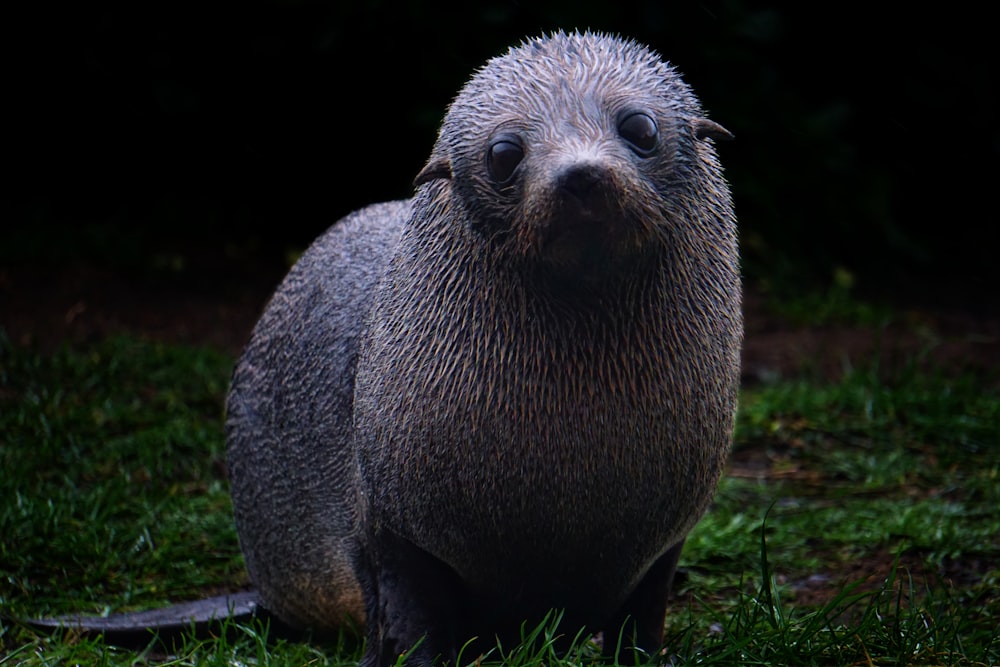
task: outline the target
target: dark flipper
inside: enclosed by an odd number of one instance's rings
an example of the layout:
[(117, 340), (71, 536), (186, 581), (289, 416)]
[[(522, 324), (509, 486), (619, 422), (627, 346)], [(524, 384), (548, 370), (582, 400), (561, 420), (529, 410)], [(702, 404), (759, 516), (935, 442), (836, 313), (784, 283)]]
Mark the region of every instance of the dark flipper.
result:
[(172, 605), (164, 608), (142, 611), (121, 613), (103, 617), (72, 615), (26, 620), (25, 624), (37, 630), (47, 632), (62, 629), (77, 632), (86, 637), (103, 636), (106, 642), (113, 645), (133, 649), (141, 649), (152, 645), (162, 649), (170, 650), (179, 645), (184, 635), (201, 639), (216, 636), (227, 630), (235, 630), (237, 624), (245, 624), (257, 619), (270, 624), (271, 635), (292, 636), (298, 634), (269, 615), (259, 604), (257, 591), (245, 591)]
[[(656, 656), (664, 641), (664, 625), (667, 602), (684, 541), (683, 540), (666, 552), (657, 560), (631, 595), (618, 615), (604, 632), (604, 652), (622, 664), (644, 663), (652, 656)], [(634, 654), (632, 647), (639, 649), (639, 655)]]
[(366, 651), (360, 663), (361, 667), (376, 667), (396, 664), (401, 655), (408, 654), (405, 663), (408, 667), (445, 662), (455, 664), (456, 642), (462, 634), (459, 629), (463, 619), (459, 601), (463, 599), (462, 587), (456, 574), (445, 564), (406, 540), (383, 531), (376, 539), (378, 545), (373, 551), (378, 554), (378, 563), (362, 573), (362, 586), (377, 590), (377, 595), (369, 595)]

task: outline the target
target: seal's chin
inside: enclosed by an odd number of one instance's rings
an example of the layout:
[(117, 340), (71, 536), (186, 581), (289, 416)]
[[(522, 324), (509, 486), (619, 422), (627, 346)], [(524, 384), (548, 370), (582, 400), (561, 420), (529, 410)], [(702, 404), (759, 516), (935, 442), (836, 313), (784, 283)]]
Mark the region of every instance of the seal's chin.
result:
[(620, 214), (610, 215), (605, 211), (598, 213), (588, 210), (564, 211), (550, 219), (541, 232), (541, 240), (538, 259), (548, 274), (559, 280), (586, 283), (601, 283), (637, 270), (643, 259), (645, 245), (639, 237), (641, 231), (635, 222)]
[(557, 192), (554, 198), (557, 203), (545, 219), (537, 221), (539, 259), (550, 274), (562, 279), (586, 282), (602, 282), (619, 275), (636, 270), (648, 243), (643, 240), (643, 226), (620, 206), (612, 188), (598, 188), (592, 195), (584, 198)]

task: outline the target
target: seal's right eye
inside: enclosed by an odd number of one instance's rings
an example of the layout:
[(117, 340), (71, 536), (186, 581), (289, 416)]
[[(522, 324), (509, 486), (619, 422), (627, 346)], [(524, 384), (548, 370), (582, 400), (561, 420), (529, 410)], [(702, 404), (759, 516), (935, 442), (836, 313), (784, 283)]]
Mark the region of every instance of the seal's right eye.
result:
[(633, 113), (622, 120), (618, 126), (619, 133), (630, 145), (635, 152), (644, 157), (651, 155), (657, 145), (658, 129), (654, 120), (649, 116), (643, 113)]
[(518, 140), (511, 136), (502, 136), (494, 140), (489, 146), (487, 156), (487, 166), (490, 177), (497, 183), (505, 183), (513, 177), (514, 172), (524, 157), (524, 151)]

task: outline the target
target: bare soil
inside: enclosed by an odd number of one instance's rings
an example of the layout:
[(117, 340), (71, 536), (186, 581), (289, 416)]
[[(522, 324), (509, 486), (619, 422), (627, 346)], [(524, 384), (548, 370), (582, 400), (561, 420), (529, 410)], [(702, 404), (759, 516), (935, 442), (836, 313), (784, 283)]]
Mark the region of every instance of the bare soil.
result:
[[(162, 341), (214, 346), (237, 355), (271, 293), (281, 279), (281, 272), (273, 269), (254, 273), (169, 280), (138, 278), (89, 264), (71, 264), (56, 270), (32, 267), (0, 268), (0, 324), (14, 343), (48, 349), (59, 343), (79, 344), (124, 331)], [(930, 307), (904, 307), (889, 325), (882, 328), (837, 325), (800, 327), (774, 314), (761, 294), (748, 286), (744, 301), (746, 331), (743, 355), (743, 375), (745, 383), (804, 374), (835, 379), (851, 366), (878, 361), (886, 369), (918, 360), (930, 369), (991, 373), (1000, 369), (1000, 307), (980, 308), (975, 313), (966, 308)]]

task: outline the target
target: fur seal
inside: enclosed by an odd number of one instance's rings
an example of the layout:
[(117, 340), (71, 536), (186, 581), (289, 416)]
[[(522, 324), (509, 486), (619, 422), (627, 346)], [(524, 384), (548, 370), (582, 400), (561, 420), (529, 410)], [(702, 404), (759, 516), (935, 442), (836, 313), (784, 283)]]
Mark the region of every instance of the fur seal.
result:
[(306, 252), (271, 299), (235, 371), (228, 403), (228, 456), (236, 521), (247, 564), (265, 607), (290, 624), (329, 630), (348, 621), (366, 625), (365, 666), (386, 666), (416, 645), (410, 664), (449, 660), (470, 636), (516, 641), (521, 624), (539, 621), (552, 608), (565, 610), (564, 622), (615, 635), (628, 619), (628, 640), (647, 652), (661, 648), (667, 594), (684, 537), (710, 504), (730, 447), (736, 406), (742, 329), (736, 224), (729, 192), (711, 141), (730, 134), (705, 116), (695, 96), (673, 68), (644, 46), (605, 33), (554, 33), (516, 46), (479, 69), (451, 103), (411, 200), (372, 205), (336, 223)]
[(661, 649), (667, 595), (685, 536), (708, 508), (731, 446), (737, 399), (742, 323), (736, 219), (713, 142), (732, 135), (706, 117), (696, 97), (674, 68), (645, 45), (601, 32), (559, 32), (524, 41), (479, 69), (451, 103), (412, 199), (371, 205), (340, 220), (313, 243), (272, 295), (235, 369), (227, 402), (227, 454), (236, 524), (249, 572), (263, 607), (291, 626), (330, 631), (351, 624), (365, 627), (365, 667), (386, 667), (408, 650), (407, 664), (453, 661), (466, 640), (477, 635), (486, 646), (517, 643), (522, 625), (536, 623), (551, 609), (563, 610), (563, 627), (599, 632), (650, 653)]

